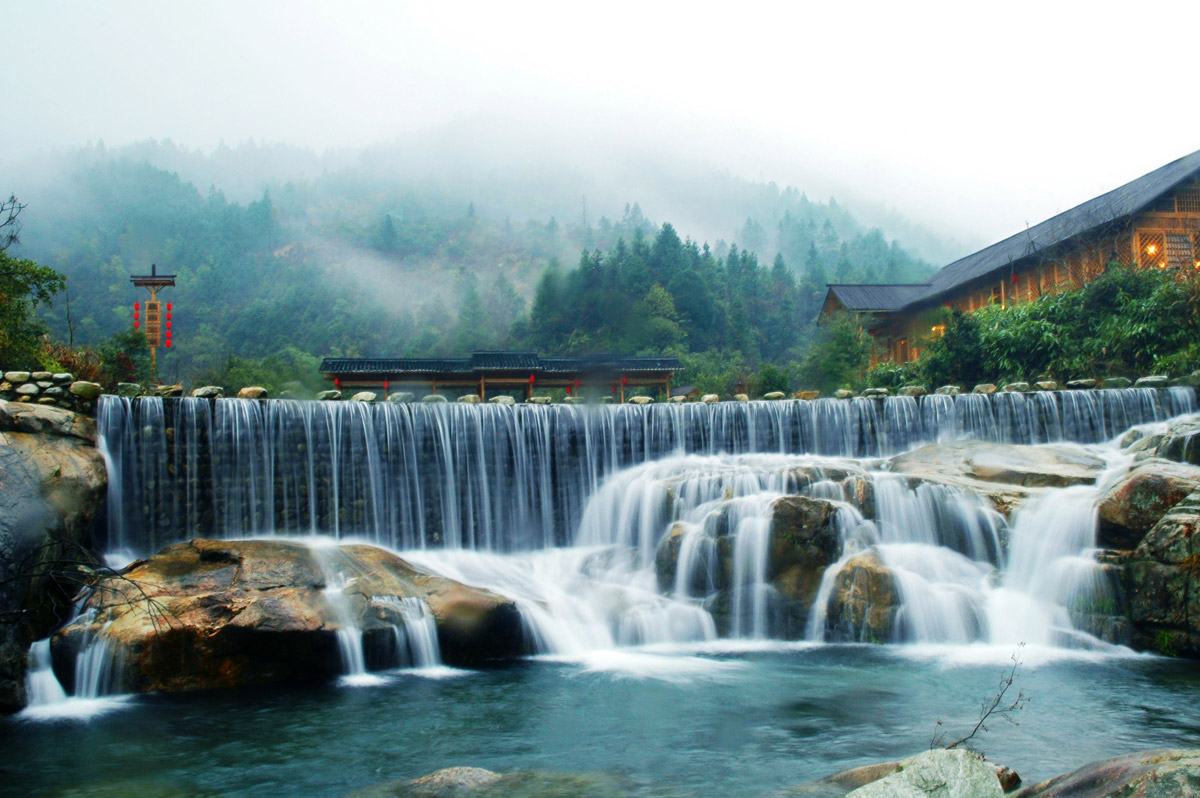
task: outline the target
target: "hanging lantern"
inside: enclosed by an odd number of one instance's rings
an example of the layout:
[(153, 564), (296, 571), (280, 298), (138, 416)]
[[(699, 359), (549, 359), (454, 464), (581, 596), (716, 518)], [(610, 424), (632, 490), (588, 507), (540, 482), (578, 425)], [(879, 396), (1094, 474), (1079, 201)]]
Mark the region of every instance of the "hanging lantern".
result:
[(621, 384), (624, 385), (628, 385), (628, 378), (623, 376), (621, 380)]
[(386, 378), (383, 383), (383, 389), (385, 393), (387, 393), (389, 389), (389, 382)]
[(535, 376), (531, 374), (529, 377), (529, 383), (532, 384), (535, 382)]
[(1018, 281), (1018, 277), (1014, 271), (1011, 275), (1011, 281), (1013, 285), (1016, 285)]
[(172, 307), (172, 303), (168, 302), (167, 304), (166, 302), (166, 306), (168, 313), (171, 311)]
[(335, 387), (340, 388), (340, 380), (339, 376), (334, 378), (334, 383)]
[(572, 390), (572, 386), (568, 385), (565, 390), (568, 395), (571, 394)]

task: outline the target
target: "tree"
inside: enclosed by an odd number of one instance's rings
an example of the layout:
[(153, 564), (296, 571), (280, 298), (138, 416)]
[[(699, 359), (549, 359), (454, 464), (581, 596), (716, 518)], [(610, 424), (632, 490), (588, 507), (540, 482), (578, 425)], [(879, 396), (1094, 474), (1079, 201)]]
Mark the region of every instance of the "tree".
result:
[(851, 314), (839, 313), (822, 323), (815, 340), (799, 367), (801, 386), (826, 391), (855, 384), (859, 381), (868, 364), (872, 345), (871, 339), (863, 330), (863, 321)]
[(14, 258), (5, 251), (19, 240), (20, 223), (17, 217), (25, 206), (17, 202), (13, 195), (0, 205), (0, 365), (16, 368), (28, 367), (38, 362), (39, 352), (39, 340), (45, 333), (45, 324), (33, 314), (38, 304), (50, 304), (52, 296), (65, 287), (65, 278), (53, 269), (38, 264), (31, 260)]

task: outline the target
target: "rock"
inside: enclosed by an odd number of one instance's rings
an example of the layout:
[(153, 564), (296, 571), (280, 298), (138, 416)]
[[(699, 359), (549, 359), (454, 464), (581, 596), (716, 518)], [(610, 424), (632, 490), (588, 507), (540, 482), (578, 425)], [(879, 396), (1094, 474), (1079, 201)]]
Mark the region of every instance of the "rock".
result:
[(855, 397), (856, 395), (854, 391), (847, 389), (839, 389), (834, 392), (834, 397), (838, 399), (847, 399)]
[(1031, 389), (1029, 382), (1016, 382), (1003, 385), (1002, 391), (1010, 393), (1013, 392), (1029, 392)]
[(762, 398), (765, 400), (781, 400), (786, 398), (786, 394), (781, 391), (772, 391), (764, 394)]
[(179, 397), (183, 395), (183, 389), (182, 384), (175, 384), (173, 385), (159, 385), (154, 390), (154, 395), (161, 397)]
[(28, 381), (32, 375), (27, 371), (9, 371), (4, 373), (4, 381), (17, 385)]
[(603, 396), (600, 400), (601, 405), (610, 405), (615, 404), (615, 398), (611, 396)]
[(1068, 389), (1077, 390), (1087, 390), (1099, 388), (1101, 381), (1097, 378), (1087, 378), (1085, 379), (1079, 379), (1071, 380), (1066, 383)]
[[(87, 599), (82, 616), (52, 637), (52, 653), (56, 672), (67, 686), (74, 679), (74, 658), (89, 639), (105, 640), (114, 650), (113, 688), (122, 692), (179, 691), (327, 678), (342, 672), (337, 633), (350, 619), (361, 631), (366, 662), (382, 667), (394, 665), (395, 625), (402, 620), (393, 600), (418, 597), (426, 602), (435, 621), (444, 662), (465, 665), (518, 656), (525, 651), (520, 614), (512, 600), (421, 571), (391, 552), (368, 545), (308, 545), (284, 540), (197, 540), (164, 548), (159, 554), (134, 564), (124, 575), (132, 583), (116, 579)], [(336, 603), (328, 590), (327, 572), (351, 575)]]
[(422, 397), (421, 402), (424, 403), (447, 403), (448, 401), (445, 396), (436, 394), (429, 394)]
[(749, 402), (750, 400), (748, 395), (744, 393), (738, 393), (733, 396), (734, 401), (741, 402)]
[(1200, 490), (1178, 504), (1158, 521), (1141, 541), (1127, 565), (1130, 612), (1135, 646), (1167, 655), (1200, 656), (1200, 592), (1196, 585), (1200, 560)]
[(989, 383), (983, 383), (975, 386), (972, 392), (978, 394), (990, 395), (997, 392), (997, 386)]
[(491, 403), (501, 405), (515, 405), (516, 401), (513, 396), (505, 395), (492, 396), (488, 401)]
[(477, 394), (466, 394), (457, 398), (457, 402), (465, 404), (480, 404), (482, 400)]
[(408, 782), (406, 786), (414, 793), (435, 796), (443, 794), (455, 794), (466, 791), (473, 791), (501, 780), (501, 775), (485, 769), (469, 767), (453, 767), (439, 770)]
[(1120, 389), (1129, 387), (1133, 384), (1128, 378), (1122, 377), (1109, 377), (1103, 379), (1100, 387), (1106, 389)]
[[(686, 403), (689, 399), (685, 396), (674, 396), (668, 398), (668, 402), (676, 404)], [(575, 398), (578, 403), (582, 403), (582, 400), (577, 397)]]
[(102, 386), (95, 382), (83, 381), (77, 381), (70, 384), (68, 389), (70, 393), (83, 399), (89, 401), (95, 401), (103, 392)]
[(50, 380), (40, 380), (35, 382), (38, 388), (42, 389), (44, 391), (53, 387), (54, 387), (54, 383)]
[(940, 386), (936, 391), (936, 394), (953, 396), (961, 394), (963, 390), (962, 386), (954, 385)]
[(1200, 369), (1188, 375), (1181, 376), (1171, 380), (1169, 385), (1179, 387), (1187, 387), (1200, 388)]
[(895, 617), (901, 605), (901, 599), (892, 574), (883, 564), (873, 550), (852, 556), (838, 572), (826, 609), (825, 639), (834, 642), (887, 642), (892, 640)]
[(17, 386), (15, 393), (20, 396), (28, 396), (32, 397), (38, 395), (41, 389), (34, 383), (30, 382), (27, 382)]
[(1133, 387), (1138, 388), (1154, 388), (1156, 389), (1169, 387), (1170, 379), (1165, 375), (1154, 375), (1150, 376), (1144, 376), (1136, 380)]
[(268, 398), (268, 393), (266, 389), (258, 386), (248, 386), (240, 389), (237, 394), (237, 398), (242, 399), (247, 399), (264, 400)]
[(535, 396), (527, 399), (525, 403), (537, 405), (548, 405), (552, 404), (552, 399), (548, 396)]
[(869, 388), (864, 390), (861, 395), (865, 398), (883, 398), (889, 396), (890, 392), (888, 388)]
[(1059, 386), (1057, 382), (1053, 380), (1040, 380), (1035, 383), (1034, 386), (1037, 390), (1044, 391), (1055, 391), (1059, 389)]
[(46, 397), (54, 399), (60, 399), (68, 395), (67, 391), (62, 388), (57, 386), (53, 386), (44, 390), (43, 395)]
[(898, 390), (897, 395), (917, 398), (925, 395), (929, 393), (928, 389), (924, 386), (920, 385), (908, 385), (902, 387)]
[(1100, 501), (1098, 539), (1101, 546), (1119, 549), (1134, 549), (1143, 537), (1167, 512), (1191, 493), (1200, 489), (1200, 467), (1158, 459), (1142, 461), (1126, 475), (1109, 488)]
[(51, 381), (57, 384), (62, 385), (68, 384), (74, 381), (74, 374), (63, 372), (61, 373), (54, 373), (51, 377)]
[(209, 385), (196, 388), (191, 392), (191, 396), (198, 398), (213, 399), (224, 397), (224, 387), (215, 385)]
[(0, 381), (0, 393), (6, 394), (11, 392), (14, 387), (11, 383), (4, 381)]
[(1164, 750), (1138, 752), (1092, 763), (1070, 773), (1027, 787), (1016, 794), (1015, 798), (1179, 798), (1200, 794), (1200, 750)]
[(346, 798), (462, 798), (468, 796), (483, 798), (625, 798), (644, 794), (642, 787), (626, 777), (602, 773), (565, 773), (545, 771), (522, 771), (500, 774), (477, 768), (459, 768), (441, 770), (414, 780), (386, 783), (353, 792)]
[(962, 749), (932, 749), (903, 762), (891, 774), (848, 793), (846, 798), (927, 798), (930, 794), (947, 798), (1003, 798), (1004, 793), (997, 775), (978, 753)]
[(386, 401), (393, 403), (413, 403), (416, 399), (414, 394), (410, 392), (394, 392), (389, 394), (388, 395)]
[(708, 404), (719, 402), (719, 396), (716, 394), (706, 394), (701, 397), (701, 402)]
[[(107, 482), (103, 458), (94, 446), (95, 425), (89, 418), (67, 410), (30, 404), (0, 402), (0, 614), (26, 612), (20, 623), (0, 623), (0, 713), (18, 710), (24, 705), (26, 656), (33, 639), (44, 636), (67, 616), (77, 584), (71, 564), (77, 557), (77, 545), (90, 543), (88, 536), (94, 517), (103, 506)], [(59, 580), (48, 579), (52, 572)]]
[(793, 398), (802, 400), (811, 401), (820, 397), (820, 391), (804, 390), (800, 390), (793, 393)]
[(47, 406), (55, 406), (59, 400), (57, 398), (49, 396), (43, 396), (37, 399), (37, 404)]
[(37, 372), (32, 372), (31, 377), (34, 381), (51, 381), (53, 376), (51, 372), (45, 371), (35, 371)]
[(628, 399), (629, 403), (637, 405), (646, 405), (654, 402), (653, 398), (646, 396), (633, 396)]
[(377, 401), (377, 394), (370, 391), (362, 391), (354, 394), (350, 397), (349, 401), (356, 402), (360, 402), (373, 403)]
[(134, 398), (142, 394), (142, 387), (140, 384), (132, 383), (122, 383), (118, 383), (118, 396), (125, 398)]
[(1078, 447), (1067, 444), (1052, 444), (1033, 446), (962, 440), (927, 445), (891, 458), (889, 468), (894, 472), (944, 479), (948, 481), (969, 480), (983, 493), (988, 493), (988, 488), (980, 483), (992, 483), (1030, 488), (1055, 487), (1093, 483), (1106, 467), (1104, 460)]
[[(342, 399), (342, 393), (340, 390), (332, 389), (319, 392), (314, 396), (317, 401), (336, 401)], [(392, 401), (390, 394), (387, 401)]]
[(818, 592), (825, 570), (837, 560), (841, 544), (836, 522), (837, 507), (830, 501), (802, 496), (785, 496), (775, 501), (772, 507), (771, 538), (767, 576), (786, 605), (786, 629), (775, 630), (788, 638), (800, 638), (806, 630), (809, 611)]

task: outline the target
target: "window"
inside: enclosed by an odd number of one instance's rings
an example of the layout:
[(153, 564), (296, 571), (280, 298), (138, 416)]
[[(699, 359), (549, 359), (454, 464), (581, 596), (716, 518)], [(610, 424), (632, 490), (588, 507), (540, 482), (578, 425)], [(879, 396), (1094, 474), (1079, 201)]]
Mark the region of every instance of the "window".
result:
[(1192, 265), (1193, 257), (1193, 242), (1190, 236), (1183, 234), (1165, 234), (1166, 241), (1165, 262), (1167, 268), (1178, 269), (1186, 268)]
[(1183, 188), (1175, 195), (1176, 211), (1180, 213), (1200, 213), (1200, 185), (1192, 185)]
[(1138, 234), (1138, 263), (1145, 268), (1165, 268), (1167, 264), (1167, 258), (1165, 237), (1163, 233), (1155, 232), (1143, 232)]

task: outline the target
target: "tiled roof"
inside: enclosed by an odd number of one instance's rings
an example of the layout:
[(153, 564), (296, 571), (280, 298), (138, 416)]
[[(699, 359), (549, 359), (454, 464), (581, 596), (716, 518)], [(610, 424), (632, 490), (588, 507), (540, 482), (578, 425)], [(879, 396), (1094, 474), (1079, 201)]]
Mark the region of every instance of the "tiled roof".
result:
[(519, 371), (525, 373), (560, 374), (595, 372), (625, 373), (638, 372), (670, 372), (682, 370), (682, 366), (676, 357), (635, 357), (605, 354), (579, 357), (540, 357), (533, 351), (483, 351), (472, 353), (471, 358), (410, 358), (388, 359), (360, 358), (324, 358), (320, 371), (327, 375), (448, 374), (463, 374), (476, 372)]

